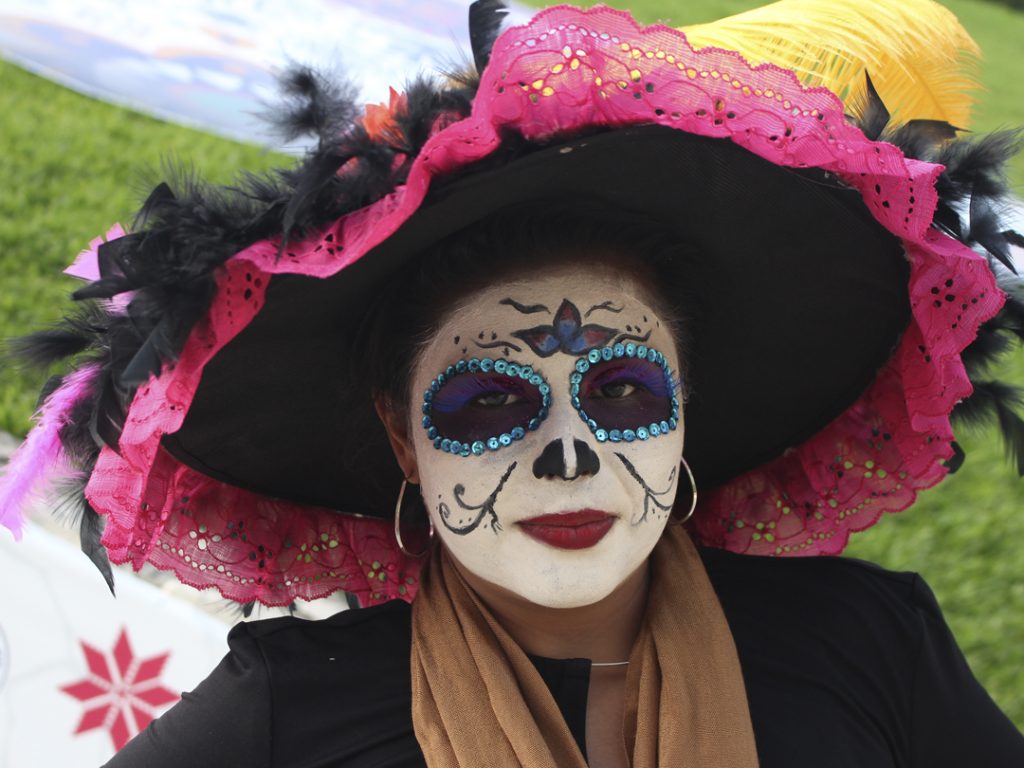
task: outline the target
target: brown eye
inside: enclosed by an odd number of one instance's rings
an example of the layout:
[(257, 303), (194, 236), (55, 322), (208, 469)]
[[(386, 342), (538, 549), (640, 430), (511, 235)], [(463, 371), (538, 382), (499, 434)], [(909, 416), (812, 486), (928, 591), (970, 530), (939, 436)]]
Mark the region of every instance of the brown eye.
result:
[(618, 399), (627, 397), (633, 394), (637, 389), (637, 385), (627, 382), (614, 382), (598, 387), (599, 396), (608, 399)]
[(547, 414), (550, 386), (531, 367), (507, 361), (475, 360), (458, 362), (435, 380), (425, 395), (423, 407), (423, 424), (429, 438), (440, 450), (467, 455), (480, 455), (486, 451), (496, 450), (524, 437), (527, 431), (537, 429)]
[(663, 364), (660, 355), (651, 360), (648, 355), (629, 357), (624, 355), (589, 364), (578, 385), (580, 406), (586, 417), (604, 432), (628, 430), (632, 432), (643, 426), (646, 432), (653, 423), (659, 426), (664, 421), (667, 429), (674, 410), (674, 395), (671, 373)]
[(520, 395), (504, 392), (495, 392), (482, 395), (474, 399), (473, 404), (485, 407), (498, 407), (513, 404), (519, 402), (523, 399)]

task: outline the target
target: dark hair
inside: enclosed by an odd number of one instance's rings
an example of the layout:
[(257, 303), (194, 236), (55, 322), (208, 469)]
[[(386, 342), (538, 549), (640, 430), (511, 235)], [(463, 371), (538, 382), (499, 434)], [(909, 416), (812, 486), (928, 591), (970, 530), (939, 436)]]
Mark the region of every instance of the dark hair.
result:
[(686, 284), (679, 273), (690, 274), (693, 253), (680, 234), (667, 225), (642, 214), (614, 209), (599, 202), (544, 201), (506, 208), (434, 244), (411, 260), (376, 298), (359, 329), (350, 358), (359, 364), (352, 371), (351, 385), (366, 388), (371, 396), (384, 396), (390, 407), (403, 414), (409, 403), (409, 384), (420, 350), (434, 335), (460, 300), (500, 280), (514, 278), (533, 267), (558, 263), (600, 264), (629, 275), (645, 289), (647, 300), (673, 335), (681, 363), (683, 382), (690, 379), (686, 368), (697, 304), (697, 291), (691, 283), (684, 296), (666, 296), (663, 286)]

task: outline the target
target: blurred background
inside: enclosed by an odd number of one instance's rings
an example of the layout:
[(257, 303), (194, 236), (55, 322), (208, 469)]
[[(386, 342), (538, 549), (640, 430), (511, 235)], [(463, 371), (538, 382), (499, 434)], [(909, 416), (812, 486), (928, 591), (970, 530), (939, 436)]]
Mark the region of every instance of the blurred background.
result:
[[(365, 102), (387, 102), (389, 84), (399, 89), (410, 71), (435, 71), (467, 61), (466, 0), (183, 0), (173, 5), (102, 0), (0, 0), (0, 338), (15, 336), (60, 318), (77, 283), (61, 273), (80, 251), (117, 221), (127, 225), (165, 163), (184, 164), (210, 180), (228, 183), (236, 174), (290, 164), (304, 147), (276, 145), (256, 116), (274, 97), (274, 73), (289, 60), (339, 68), (361, 84)], [(78, 550), (77, 538), (45, 504), (33, 512), (22, 543), (0, 529), (0, 703), (0, 768), (47, 765), (95, 766), (208, 673), (227, 649), (223, 636), (242, 613), (213, 595), (196, 593), (161, 573), (115, 568), (118, 598), (112, 598), (99, 574)], [(976, 675), (1018, 726), (1024, 728), (1024, 558), (1017, 549), (1024, 538), (1024, 487), (991, 426), (958, 435), (968, 458), (961, 470), (920, 498), (916, 506), (854, 537), (846, 553), (893, 569), (919, 571), (930, 582)], [(979, 132), (1024, 125), (1024, 0), (946, 0), (985, 53), (977, 69), (980, 88), (971, 129)], [(0, 464), (26, 435), (39, 389), (49, 372), (22, 370), (0, 362)], [(763, 4), (754, 0), (626, 0), (619, 3), (645, 22), (660, 20), (675, 26), (704, 22)], [(301, 616), (323, 616), (346, 607), (343, 598), (297, 607)], [(1018, 351), (1001, 375), (1024, 385), (1024, 357)], [(1024, 157), (1010, 171), (1018, 196), (1024, 192)], [(526, 19), (533, 9), (526, 2), (513, 8), (513, 19)]]

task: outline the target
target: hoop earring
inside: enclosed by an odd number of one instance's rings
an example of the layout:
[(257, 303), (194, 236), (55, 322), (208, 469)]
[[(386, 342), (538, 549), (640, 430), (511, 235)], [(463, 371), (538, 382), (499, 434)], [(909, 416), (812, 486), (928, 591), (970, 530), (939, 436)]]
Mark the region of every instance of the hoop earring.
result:
[(401, 552), (408, 557), (415, 559), (423, 557), (430, 549), (430, 545), (433, 540), (435, 533), (434, 524), (428, 512), (427, 516), (429, 526), (428, 545), (421, 553), (413, 553), (406, 549), (403, 542), (400, 531), (400, 519), (403, 500), (408, 481), (403, 479), (395, 508), (394, 521), (394, 532), (396, 541)]
[(684, 457), (681, 457), (680, 463), (688, 476), (692, 490), (692, 499), (690, 508), (687, 514), (682, 518), (672, 522), (676, 525), (682, 525), (686, 523), (693, 514), (696, 508), (698, 499), (697, 485), (693, 474), (689, 466)]

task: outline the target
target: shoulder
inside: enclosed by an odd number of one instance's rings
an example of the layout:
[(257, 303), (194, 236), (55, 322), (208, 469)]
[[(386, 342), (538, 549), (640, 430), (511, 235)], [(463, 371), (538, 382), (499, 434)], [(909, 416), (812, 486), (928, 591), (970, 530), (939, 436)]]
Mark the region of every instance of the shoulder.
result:
[(242, 657), (258, 657), (254, 662), (265, 666), (273, 698), (287, 699), (299, 690), (309, 696), (311, 685), (326, 696), (342, 698), (365, 682), (372, 680), (377, 688), (382, 684), (408, 687), (408, 669), (411, 639), (411, 608), (404, 601), (393, 601), (373, 607), (343, 611), (328, 618), (314, 621), (288, 617), (240, 623), (231, 630), (228, 639), (232, 652)]
[(229, 644), (255, 646), (269, 653), (286, 652), (290, 649), (306, 651), (342, 647), (356, 651), (378, 649), (382, 641), (392, 645), (405, 640), (406, 652), (411, 634), (411, 606), (403, 601), (395, 600), (372, 607), (342, 611), (328, 618), (315, 621), (288, 617), (242, 622), (233, 627), (228, 637)]
[(345, 611), (323, 620), (311, 621), (286, 617), (240, 624), (228, 635), (232, 652), (258, 658), (265, 671), (271, 711), (273, 765), (290, 765), (295, 755), (325, 760), (323, 764), (366, 765), (417, 764), (418, 749), (412, 729), (410, 665), (411, 631), (411, 608), (406, 602), (394, 601), (375, 607)]
[(926, 582), (916, 573), (891, 571), (866, 561), (837, 557), (781, 558), (739, 555), (718, 550), (701, 550), (705, 566), (741, 651), (765, 644), (774, 640), (779, 644), (776, 650), (797, 651), (805, 658), (835, 672), (845, 670), (859, 674), (864, 667), (876, 674), (887, 673), (894, 684), (908, 684), (930, 618), (941, 622), (941, 613)]
[(763, 763), (798, 764), (795, 744), (831, 751), (842, 744), (853, 765), (891, 765), (892, 754), (902, 755), (898, 765), (909, 755), (911, 738), (905, 729), (914, 707), (914, 681), (924, 628), (916, 595), (920, 578), (914, 574), (892, 572), (866, 562), (837, 557), (781, 558), (747, 556), (703, 549), (702, 557), (731, 629), (742, 668)]
[(869, 562), (850, 558), (824, 556), (783, 558), (741, 555), (720, 550), (702, 549), (701, 555), (710, 579), (727, 613), (759, 614), (770, 612), (777, 620), (812, 621), (820, 625), (831, 624), (839, 629), (854, 623), (863, 631), (867, 625), (881, 631), (899, 629), (914, 637), (920, 632), (921, 612), (940, 614), (931, 591), (917, 573), (891, 571)]

